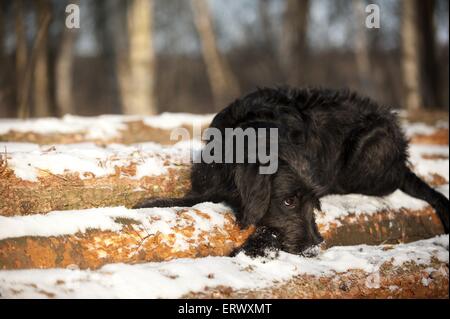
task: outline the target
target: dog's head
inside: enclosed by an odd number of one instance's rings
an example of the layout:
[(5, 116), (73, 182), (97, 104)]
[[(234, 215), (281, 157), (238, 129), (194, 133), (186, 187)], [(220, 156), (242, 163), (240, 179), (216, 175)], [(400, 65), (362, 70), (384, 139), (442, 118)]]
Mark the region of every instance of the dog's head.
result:
[(241, 215), (241, 220), (244, 225), (266, 226), (275, 229), (280, 236), (281, 248), (287, 252), (309, 256), (317, 255), (317, 247), (323, 240), (318, 230), (315, 219), (314, 210), (320, 208), (320, 203), (311, 188), (302, 180), (301, 176), (286, 163), (282, 162), (277, 172), (272, 175), (260, 175), (256, 165), (246, 165), (238, 166), (235, 177), (236, 184), (242, 200)]

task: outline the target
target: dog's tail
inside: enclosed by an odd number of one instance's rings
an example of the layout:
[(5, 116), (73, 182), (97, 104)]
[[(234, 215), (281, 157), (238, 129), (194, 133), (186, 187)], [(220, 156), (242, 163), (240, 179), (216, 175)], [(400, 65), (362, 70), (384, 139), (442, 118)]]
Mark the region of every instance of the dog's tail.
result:
[(432, 188), (418, 177), (408, 168), (405, 171), (404, 177), (400, 189), (406, 193), (412, 196), (423, 200), (427, 202), (434, 208), (440, 219), (444, 227), (445, 233), (448, 234), (449, 232), (449, 200), (442, 194)]
[(150, 198), (143, 201), (133, 206), (134, 209), (144, 208), (157, 207), (190, 207), (203, 202), (213, 201), (213, 197), (208, 195), (188, 195), (182, 198)]

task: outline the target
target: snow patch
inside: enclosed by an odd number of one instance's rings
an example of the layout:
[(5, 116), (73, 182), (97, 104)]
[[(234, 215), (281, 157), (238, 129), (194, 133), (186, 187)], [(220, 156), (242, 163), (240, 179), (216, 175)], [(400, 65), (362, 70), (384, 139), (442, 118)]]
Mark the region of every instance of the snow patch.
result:
[(199, 115), (184, 113), (161, 113), (163, 114), (152, 116), (135, 116), (113, 115), (104, 115), (93, 117), (87, 117), (70, 115), (66, 115), (61, 118), (41, 118), (24, 120), (16, 119), (0, 119), (0, 134), (6, 134), (13, 131), (18, 132), (31, 132), (39, 134), (73, 134), (77, 133), (81, 134), (85, 134), (86, 138), (93, 139), (110, 139), (119, 136), (121, 130), (125, 130), (127, 122), (142, 120), (146, 125), (162, 129), (171, 129), (185, 125), (194, 125), (204, 126), (209, 125), (215, 114)]
[(38, 181), (38, 176), (47, 172), (56, 175), (68, 173), (79, 173), (79, 178), (84, 179), (94, 177), (102, 177), (116, 174), (116, 168), (126, 168), (131, 165), (136, 165), (136, 175), (128, 176), (126, 172), (121, 172), (122, 176), (135, 179), (139, 179), (146, 176), (156, 176), (166, 174), (168, 167), (173, 167), (190, 162), (191, 154), (199, 151), (202, 143), (196, 142), (177, 143), (174, 147), (164, 146), (152, 142), (130, 145), (110, 144), (105, 147), (98, 146), (93, 143), (60, 144), (54, 145), (39, 145), (28, 143), (22, 143), (0, 142), (0, 153), (7, 156), (8, 167), (12, 169), (17, 177), (29, 181)]
[[(27, 236), (55, 236), (72, 235), (79, 232), (83, 233), (90, 229), (106, 231), (120, 231), (123, 226), (117, 219), (122, 218), (132, 219), (140, 223), (145, 229), (147, 233), (152, 234), (159, 232), (165, 234), (169, 234), (174, 232), (172, 228), (179, 223), (176, 213), (185, 208), (160, 208), (128, 209), (124, 207), (110, 207), (108, 208), (96, 208), (80, 210), (55, 211), (45, 214), (5, 217), (0, 215), (0, 240), (10, 238), (15, 238)], [(222, 228), (225, 222), (224, 216), (225, 212), (229, 212), (230, 208), (222, 204), (206, 203), (202, 203), (187, 209), (187, 214), (195, 220), (195, 227), (194, 238), (201, 232), (211, 232), (215, 227)], [(209, 216), (209, 219), (202, 217), (195, 213), (195, 209), (201, 211)], [(153, 218), (152, 222), (149, 221)]]

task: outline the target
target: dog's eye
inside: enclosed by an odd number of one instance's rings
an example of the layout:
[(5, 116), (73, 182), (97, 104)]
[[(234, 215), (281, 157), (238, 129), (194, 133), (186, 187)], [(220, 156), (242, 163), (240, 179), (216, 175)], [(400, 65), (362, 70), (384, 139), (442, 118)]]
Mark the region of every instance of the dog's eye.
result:
[(283, 205), (289, 208), (294, 208), (295, 206), (295, 197), (290, 197), (283, 200)]

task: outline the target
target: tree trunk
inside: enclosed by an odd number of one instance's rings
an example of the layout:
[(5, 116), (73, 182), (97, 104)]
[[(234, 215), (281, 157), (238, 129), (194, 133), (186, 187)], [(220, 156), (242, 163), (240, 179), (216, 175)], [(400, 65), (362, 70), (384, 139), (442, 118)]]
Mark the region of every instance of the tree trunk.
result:
[(418, 30), (420, 30), (419, 48), (421, 65), (421, 80), (422, 94), (424, 101), (424, 107), (442, 107), (444, 104), (441, 91), (439, 65), (437, 57), (435, 21), (434, 17), (435, 1), (431, 0), (426, 1), (420, 0), (415, 0), (417, 4), (419, 14), (418, 17)]
[(221, 109), (227, 105), (231, 100), (238, 97), (239, 93), (239, 87), (237, 81), (234, 76), (229, 65), (219, 51), (216, 41), (211, 14), (206, 0), (192, 0), (192, 7), (194, 14), (194, 20), (200, 39), (203, 54), (216, 109), (217, 110)]
[(5, 47), (4, 43), (5, 39), (5, 20), (4, 7), (2, 3), (0, 3), (0, 63), (3, 63), (3, 60), (5, 52)]
[(260, 0), (258, 3), (258, 10), (260, 18), (261, 23), (262, 35), (262, 41), (263, 39), (265, 49), (272, 51), (273, 49), (273, 32), (271, 20), (269, 13), (269, 0)]
[[(73, 87), (72, 88), (73, 78), (73, 61), (74, 57), (73, 54), (77, 30), (78, 29), (69, 29), (64, 24), (63, 28), (62, 37), (56, 62), (55, 72), (56, 74), (56, 93), (55, 91), (58, 115), (71, 114), (75, 113), (74, 104), (74, 98), (72, 93)], [(78, 1), (74, 1), (75, 4), (78, 4)]]
[[(48, 62), (48, 26), (45, 26), (46, 30), (41, 41), (37, 47), (35, 68), (34, 75), (34, 110), (33, 115), (37, 117), (47, 117), (51, 115), (50, 101)], [(48, 0), (40, 0), (37, 2), (38, 16), (38, 26), (37, 31), (44, 24), (48, 16), (51, 16), (51, 8)]]
[(421, 108), (422, 102), (420, 91), (420, 79), (419, 72), (420, 62), (418, 48), (418, 30), (416, 27), (418, 13), (417, 8), (417, 2), (412, 0), (410, 1), (402, 1), (402, 67), (404, 91), (404, 104), (405, 108), (412, 112), (419, 110)]
[(308, 55), (307, 48), (307, 31), (309, 11), (309, 0), (287, 0), (284, 16), (284, 20), (283, 33), (281, 41), (281, 56), (280, 58), (283, 66), (286, 79), (292, 85), (298, 86), (306, 84), (305, 81), (307, 72), (308, 72), (306, 67)]
[(18, 110), (18, 117), (24, 118), (29, 116), (29, 105), (23, 101), (25, 92), (24, 91), (24, 83), (25, 75), (27, 67), (28, 55), (28, 51), (25, 26), (24, 7), (23, 0), (18, 0), (14, 3), (15, 19), (16, 47), (15, 56), (16, 54), (16, 103)]
[(355, 39), (355, 51), (356, 63), (358, 74), (359, 81), (366, 94), (371, 94), (372, 87), (370, 79), (371, 77), (369, 47), (365, 24), (365, 9), (363, 0), (353, 0), (352, 4), (355, 20), (357, 21), (357, 25)]
[(125, 114), (131, 114), (150, 115), (156, 113), (155, 80), (155, 57), (152, 32), (153, 28), (153, 1), (145, 0), (133, 0), (130, 5), (128, 15), (128, 24), (129, 46), (128, 56), (129, 66), (128, 70), (119, 70), (120, 74), (128, 73), (126, 85), (122, 85), (124, 100), (123, 110)]

